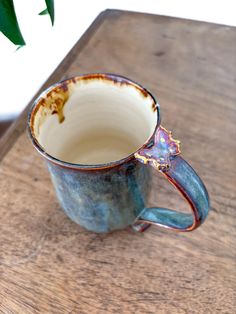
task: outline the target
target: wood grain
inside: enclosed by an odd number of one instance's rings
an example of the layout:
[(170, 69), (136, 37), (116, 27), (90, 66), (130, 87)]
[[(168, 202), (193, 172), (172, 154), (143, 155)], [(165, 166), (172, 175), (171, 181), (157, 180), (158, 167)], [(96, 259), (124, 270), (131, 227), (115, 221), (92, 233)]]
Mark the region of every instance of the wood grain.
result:
[[(181, 139), (183, 156), (192, 164), (207, 185), (211, 198), (211, 213), (204, 225), (192, 233), (182, 234), (152, 227), (143, 234), (136, 234), (130, 229), (106, 235), (98, 235), (86, 231), (69, 220), (59, 207), (46, 169), (42, 160), (34, 150), (25, 131), (25, 113), (4, 139), (7, 150), (1, 146), (3, 158), (0, 165), (0, 231), (0, 313), (83, 313), (235, 313), (236, 301), (236, 250), (235, 243), (236, 199), (235, 195), (236, 117), (236, 57), (236, 28), (154, 15), (108, 10), (99, 17), (99, 23), (95, 22), (95, 26), (82, 44), (77, 44), (53, 77), (43, 85), (49, 86), (53, 81), (87, 72), (115, 72), (129, 77), (141, 83), (158, 96), (162, 110), (162, 125), (174, 131), (174, 137)], [(150, 204), (177, 208), (186, 208), (182, 200), (162, 178), (155, 174)], [(159, 190), (159, 199), (156, 198), (155, 190)]]

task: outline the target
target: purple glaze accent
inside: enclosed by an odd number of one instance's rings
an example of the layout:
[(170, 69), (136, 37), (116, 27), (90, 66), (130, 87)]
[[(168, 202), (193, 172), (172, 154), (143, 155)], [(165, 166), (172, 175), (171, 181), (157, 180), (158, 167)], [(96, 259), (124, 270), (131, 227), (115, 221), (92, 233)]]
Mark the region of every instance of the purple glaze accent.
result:
[(149, 148), (141, 149), (134, 156), (141, 162), (145, 164), (149, 164), (156, 169), (179, 191), (189, 204), (193, 214), (187, 214), (164, 208), (144, 208), (144, 209), (133, 226), (134, 229), (141, 232), (146, 230), (151, 223), (163, 227), (180, 231), (191, 231), (197, 228), (205, 219), (208, 214), (210, 203), (208, 193), (202, 181), (193, 169), (184, 159), (179, 156), (180, 152), (179, 146), (180, 142), (172, 138), (171, 133), (164, 128), (160, 126), (156, 132), (154, 139), (154, 145)]
[(135, 154), (136, 159), (140, 161), (145, 164), (149, 164), (155, 168), (159, 170), (165, 170), (170, 167), (171, 163), (170, 158), (179, 154), (180, 154), (180, 146), (179, 148), (180, 142), (172, 138), (171, 132), (160, 126), (156, 132), (153, 145), (149, 148), (141, 149)]
[[(59, 201), (66, 214), (75, 222), (94, 232), (108, 232), (124, 228), (130, 225), (137, 231), (143, 232), (152, 224), (158, 225), (167, 228), (182, 231), (189, 231), (198, 227), (206, 218), (209, 208), (209, 198), (205, 186), (194, 170), (180, 156), (179, 142), (173, 139), (170, 132), (159, 125), (160, 121), (159, 107), (151, 93), (140, 85), (124, 77), (113, 74), (95, 73), (73, 78), (54, 85), (47, 90), (47, 98), (55, 89), (58, 93), (67, 92), (69, 84), (76, 84), (77, 81), (99, 79), (119, 84), (131, 85), (141, 92), (142, 97), (151, 96), (157, 117), (155, 132), (143, 145), (137, 152), (117, 161), (99, 165), (86, 165), (74, 164), (60, 160), (48, 154), (38, 142), (34, 134), (33, 121), (37, 110), (40, 106), (41, 96), (36, 100), (29, 114), (28, 124), (30, 137), (36, 149), (46, 160)], [(193, 214), (186, 214), (163, 208), (145, 208), (150, 189), (151, 181), (149, 175), (149, 168), (144, 165), (148, 163), (164, 175), (170, 183), (174, 185), (189, 203)], [(58, 109), (58, 117), (63, 118), (60, 114)], [(63, 119), (59, 119), (62, 124)]]

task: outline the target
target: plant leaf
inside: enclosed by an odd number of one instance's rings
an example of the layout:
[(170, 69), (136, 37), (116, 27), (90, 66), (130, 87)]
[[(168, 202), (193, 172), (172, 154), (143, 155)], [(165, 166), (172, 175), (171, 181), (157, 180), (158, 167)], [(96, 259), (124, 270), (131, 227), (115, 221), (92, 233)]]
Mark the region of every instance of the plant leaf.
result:
[(45, 15), (49, 14), (47, 7), (46, 9), (45, 9), (38, 14), (40, 15)]
[(14, 0), (0, 0), (0, 31), (12, 42), (16, 45), (21, 45), (19, 46), (25, 45), (25, 42), (20, 30), (15, 12), (13, 1)]
[(52, 25), (54, 24), (54, 0), (45, 0), (45, 1), (47, 8), (49, 14), (51, 19)]
[(22, 48), (23, 47), (25, 46), (21, 45), (17, 47), (15, 51), (15, 52)]

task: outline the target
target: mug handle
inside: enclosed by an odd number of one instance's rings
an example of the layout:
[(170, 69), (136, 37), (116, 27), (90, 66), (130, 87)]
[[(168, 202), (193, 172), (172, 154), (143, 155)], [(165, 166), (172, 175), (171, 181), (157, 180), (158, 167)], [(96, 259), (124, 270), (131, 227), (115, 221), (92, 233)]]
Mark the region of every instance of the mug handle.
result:
[(145, 164), (149, 164), (161, 173), (181, 194), (188, 203), (189, 203), (192, 213), (184, 213), (164, 208), (152, 207), (154, 208), (144, 208), (139, 215), (133, 225), (133, 227), (136, 231), (143, 232), (152, 224), (174, 230), (185, 232), (194, 230), (203, 223), (208, 214), (210, 205), (208, 193), (204, 184), (192, 167), (178, 154), (180, 154), (179, 141), (173, 139), (171, 133), (161, 126), (157, 130), (154, 136), (154, 141), (152, 146), (148, 148), (142, 148), (134, 154), (136, 159)]

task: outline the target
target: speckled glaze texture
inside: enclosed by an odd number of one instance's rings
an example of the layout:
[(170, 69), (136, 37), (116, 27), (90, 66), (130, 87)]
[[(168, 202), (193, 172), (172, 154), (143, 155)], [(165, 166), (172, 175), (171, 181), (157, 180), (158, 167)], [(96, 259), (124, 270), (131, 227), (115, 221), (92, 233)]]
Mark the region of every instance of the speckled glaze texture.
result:
[(59, 201), (66, 214), (75, 222), (91, 231), (99, 233), (103, 233), (125, 228), (133, 223), (143, 209), (150, 190), (150, 177), (149, 168), (134, 160), (119, 166), (106, 169), (89, 171), (67, 168), (58, 165), (51, 162), (47, 162), (55, 190)]
[[(37, 100), (30, 111), (28, 123), (29, 131), (33, 144), (40, 154), (46, 159), (48, 167), (59, 202), (67, 215), (75, 222), (93, 232), (102, 233), (122, 229), (130, 225), (137, 231), (145, 231), (151, 224), (178, 231), (192, 231), (201, 225), (207, 217), (210, 205), (208, 194), (204, 184), (192, 167), (180, 156), (180, 142), (172, 137), (171, 133), (160, 125), (160, 119), (159, 106), (150, 92), (138, 84), (126, 78), (113, 74), (102, 74), (97, 73), (77, 77), (61, 82), (50, 88)], [(126, 157), (117, 161), (93, 165), (75, 164), (58, 159), (48, 153), (38, 142), (39, 129), (47, 117), (57, 114), (59, 123), (63, 123), (66, 118), (63, 113), (63, 109), (75, 84), (82, 81), (101, 80), (109, 84), (132, 86), (136, 89), (143, 99), (151, 98), (151, 113), (155, 115), (153, 133), (139, 149)], [(184, 213), (170, 209), (157, 207), (147, 208), (147, 199), (151, 186), (149, 165), (153, 167), (171, 183), (189, 204), (192, 213)], [(38, 113), (37, 124), (35, 118)]]

